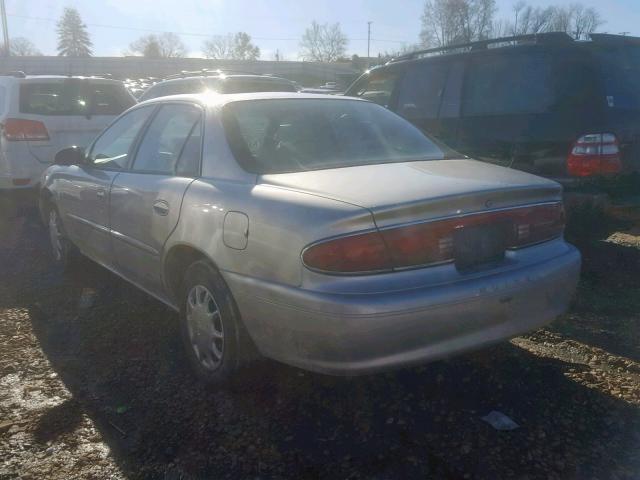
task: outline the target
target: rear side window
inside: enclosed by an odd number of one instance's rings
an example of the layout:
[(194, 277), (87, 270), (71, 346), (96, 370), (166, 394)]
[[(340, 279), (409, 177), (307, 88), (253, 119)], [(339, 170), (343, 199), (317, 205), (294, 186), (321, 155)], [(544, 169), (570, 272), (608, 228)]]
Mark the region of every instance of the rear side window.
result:
[(522, 114), (542, 113), (547, 112), (555, 102), (551, 56), (545, 53), (530, 52), (525, 54), (497, 55), (483, 56), (473, 59), (466, 76), (463, 103), (463, 112), (464, 116), (489, 115)]
[(249, 80), (239, 80), (231, 78), (223, 83), (221, 87), (221, 93), (225, 93), (229, 94), (236, 93), (267, 92), (295, 92), (296, 90), (294, 85), (288, 83), (271, 81)]
[(399, 89), (398, 104), (398, 113), (411, 120), (421, 118), (433, 119), (438, 117), (440, 107), (445, 90), (449, 67), (448, 63), (431, 63), (415, 64), (411, 69), (406, 72)]
[(372, 71), (368, 76), (363, 78), (356, 84), (354, 89), (350, 94), (373, 102), (383, 106), (388, 107), (399, 76), (398, 72), (388, 70)]
[[(149, 126), (138, 149), (132, 170), (137, 171), (170, 174), (175, 172), (178, 161), (190, 136), (199, 122), (202, 112), (196, 107), (188, 105), (164, 105), (155, 117)], [(190, 150), (189, 154), (193, 154), (194, 146), (190, 145)]]
[(75, 79), (58, 82), (45, 82), (39, 83), (33, 82), (23, 83), (20, 87), (20, 112), (28, 114), (60, 116), (71, 115), (118, 115), (135, 103), (133, 99), (121, 85), (93, 83)]
[(620, 46), (598, 49), (596, 54), (600, 61), (602, 68), (606, 99), (607, 105), (612, 108), (631, 110), (636, 110), (640, 109), (640, 47), (636, 46)]

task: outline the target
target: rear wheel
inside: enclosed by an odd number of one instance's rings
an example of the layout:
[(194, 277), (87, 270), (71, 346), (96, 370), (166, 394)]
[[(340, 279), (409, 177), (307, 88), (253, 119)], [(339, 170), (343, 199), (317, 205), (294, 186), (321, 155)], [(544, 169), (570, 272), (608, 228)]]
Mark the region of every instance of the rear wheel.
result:
[(219, 385), (232, 378), (241, 365), (243, 347), (247, 340), (232, 295), (220, 274), (207, 261), (197, 261), (186, 270), (181, 299), (181, 334), (184, 347), (192, 369), (199, 379), (210, 385)]

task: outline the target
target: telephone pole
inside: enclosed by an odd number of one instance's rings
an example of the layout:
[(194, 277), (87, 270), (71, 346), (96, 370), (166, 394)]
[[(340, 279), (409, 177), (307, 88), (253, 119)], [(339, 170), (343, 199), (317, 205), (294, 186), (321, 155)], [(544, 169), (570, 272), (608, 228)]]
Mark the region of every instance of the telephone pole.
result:
[(8, 56), (10, 55), (10, 46), (8, 30), (8, 25), (5, 4), (5, 0), (0, 0), (0, 14), (2, 21), (3, 36), (5, 52), (5, 55)]
[[(370, 66), (370, 51), (371, 33), (371, 24), (373, 23), (372, 21), (368, 21), (368, 30), (367, 49), (367, 65)], [(5, 0), (1, 0), (3, 1)]]

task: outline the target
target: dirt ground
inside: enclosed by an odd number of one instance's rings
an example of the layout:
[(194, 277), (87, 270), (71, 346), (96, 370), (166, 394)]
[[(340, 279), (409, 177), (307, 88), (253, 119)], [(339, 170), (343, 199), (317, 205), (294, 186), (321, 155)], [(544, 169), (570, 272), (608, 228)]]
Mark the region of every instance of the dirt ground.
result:
[[(207, 391), (190, 376), (180, 349), (175, 313), (87, 260), (70, 275), (62, 276), (49, 263), (46, 234), (36, 219), (23, 217), (0, 221), (0, 480), (15, 479), (321, 479), (480, 478), (640, 479), (640, 231), (627, 228), (579, 245), (584, 255), (583, 276), (572, 311), (546, 328), (481, 352), (392, 373), (354, 378), (337, 378), (307, 373), (266, 360), (253, 365), (229, 391)], [(480, 418), (493, 410), (506, 414), (520, 426), (512, 431), (496, 431)]]

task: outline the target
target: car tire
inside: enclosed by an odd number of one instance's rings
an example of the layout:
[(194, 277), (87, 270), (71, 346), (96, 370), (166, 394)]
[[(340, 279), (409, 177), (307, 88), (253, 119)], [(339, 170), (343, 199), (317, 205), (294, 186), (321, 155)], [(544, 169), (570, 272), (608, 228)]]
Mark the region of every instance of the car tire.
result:
[(245, 354), (250, 341), (241, 321), (239, 313), (231, 293), (220, 273), (208, 261), (196, 261), (186, 270), (180, 301), (180, 326), (182, 342), (190, 365), (197, 378), (208, 386), (224, 386), (233, 378), (247, 358)]
[(55, 205), (50, 205), (47, 211), (47, 224), (49, 240), (49, 245), (53, 262), (55, 267), (63, 271), (69, 270), (75, 260), (77, 253), (75, 247), (66, 237), (61, 219), (58, 211)]

